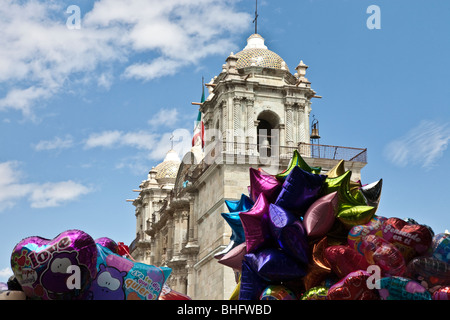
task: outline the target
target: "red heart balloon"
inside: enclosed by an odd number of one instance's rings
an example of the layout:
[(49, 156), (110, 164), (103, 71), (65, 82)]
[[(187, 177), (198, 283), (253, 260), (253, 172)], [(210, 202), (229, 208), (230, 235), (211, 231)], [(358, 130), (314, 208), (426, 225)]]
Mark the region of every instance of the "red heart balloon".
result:
[(340, 281), (334, 285), (328, 290), (327, 297), (330, 300), (379, 300), (379, 296), (375, 289), (369, 289), (367, 286), (367, 281), (370, 275), (367, 271), (359, 270), (354, 272), (350, 273), (344, 278)]
[(355, 250), (347, 246), (341, 245), (336, 245), (328, 247), (324, 251), (324, 257), (327, 261), (330, 266), (332, 271), (340, 278), (344, 277), (350, 273), (357, 270), (366, 270), (369, 265), (364, 256), (360, 254)]
[(433, 236), (428, 228), (423, 225), (409, 223), (401, 219), (393, 217), (388, 219), (383, 223), (382, 230), (382, 234), (384, 239), (394, 244), (401, 252), (404, 257), (406, 262), (418, 255), (424, 254), (430, 247), (432, 243)]

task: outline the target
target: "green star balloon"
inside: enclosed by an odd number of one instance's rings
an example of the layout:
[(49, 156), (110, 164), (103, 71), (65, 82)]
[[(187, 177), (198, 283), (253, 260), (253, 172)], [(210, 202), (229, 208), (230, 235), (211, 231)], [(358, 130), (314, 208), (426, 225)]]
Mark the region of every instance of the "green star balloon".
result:
[(287, 169), (280, 173), (276, 175), (276, 178), (283, 181), (289, 174), (295, 166), (298, 166), (305, 171), (310, 172), (308, 173), (320, 174), (321, 170), (321, 167), (310, 167), (300, 155), (298, 151), (299, 150), (294, 150), (293, 155)]
[(345, 185), (349, 185), (352, 172), (348, 171), (343, 174), (339, 176), (331, 178), (327, 176), (325, 180), (325, 182), (323, 192), (325, 194), (329, 194), (333, 192), (338, 191), (345, 183)]
[[(367, 223), (373, 216), (375, 212), (375, 208), (372, 206), (368, 206), (360, 190), (355, 190), (357, 191), (352, 193), (350, 182), (351, 171), (347, 171), (341, 178), (338, 184), (332, 186), (337, 189), (339, 196), (339, 203), (337, 217), (344, 225), (350, 228), (356, 225), (361, 225)], [(331, 180), (340, 178), (340, 177), (331, 179)]]

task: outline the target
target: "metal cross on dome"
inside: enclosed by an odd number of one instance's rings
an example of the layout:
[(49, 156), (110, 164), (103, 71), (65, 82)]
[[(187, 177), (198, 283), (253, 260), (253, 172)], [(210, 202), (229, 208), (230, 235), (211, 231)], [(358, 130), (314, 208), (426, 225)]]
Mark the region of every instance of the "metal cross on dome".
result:
[(258, 17), (257, 8), (257, 0), (256, 0), (255, 15), (255, 19), (254, 17), (253, 23), (255, 23), (255, 34), (257, 34), (257, 21)]

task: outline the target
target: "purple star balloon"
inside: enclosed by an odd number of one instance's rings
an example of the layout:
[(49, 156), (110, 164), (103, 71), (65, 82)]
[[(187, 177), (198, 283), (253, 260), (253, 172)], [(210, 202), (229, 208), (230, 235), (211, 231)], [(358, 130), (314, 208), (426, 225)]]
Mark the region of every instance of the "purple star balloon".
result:
[(280, 192), (275, 204), (289, 210), (297, 213), (298, 215), (303, 216), (309, 207), (318, 197), (326, 178), (326, 176), (307, 172), (297, 166), (295, 166), (287, 177), (282, 186), (282, 190)]

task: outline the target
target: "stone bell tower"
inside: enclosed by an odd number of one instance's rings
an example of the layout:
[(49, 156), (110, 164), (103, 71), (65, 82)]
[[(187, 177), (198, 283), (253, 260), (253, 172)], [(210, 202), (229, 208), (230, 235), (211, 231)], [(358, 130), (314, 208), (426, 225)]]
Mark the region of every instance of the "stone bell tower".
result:
[(288, 147), (280, 150), (281, 154), (292, 154), (290, 148), (297, 147), (300, 142), (306, 143), (310, 142), (309, 129), (309, 116), (311, 109), (311, 98), (316, 97), (315, 91), (311, 89), (311, 84), (305, 77), (307, 66), (301, 61), (296, 68), (296, 72), (293, 76), (284, 60), (277, 54), (266, 47), (263, 39), (259, 34), (253, 34), (248, 38), (246, 47), (236, 54), (228, 56), (220, 74), (212, 79), (207, 85), (210, 95), (200, 108), (203, 113), (207, 143), (206, 150), (211, 148), (210, 143), (216, 143), (218, 139), (225, 145), (226, 151), (233, 147), (248, 155), (259, 155), (259, 145), (266, 147), (279, 146)]

